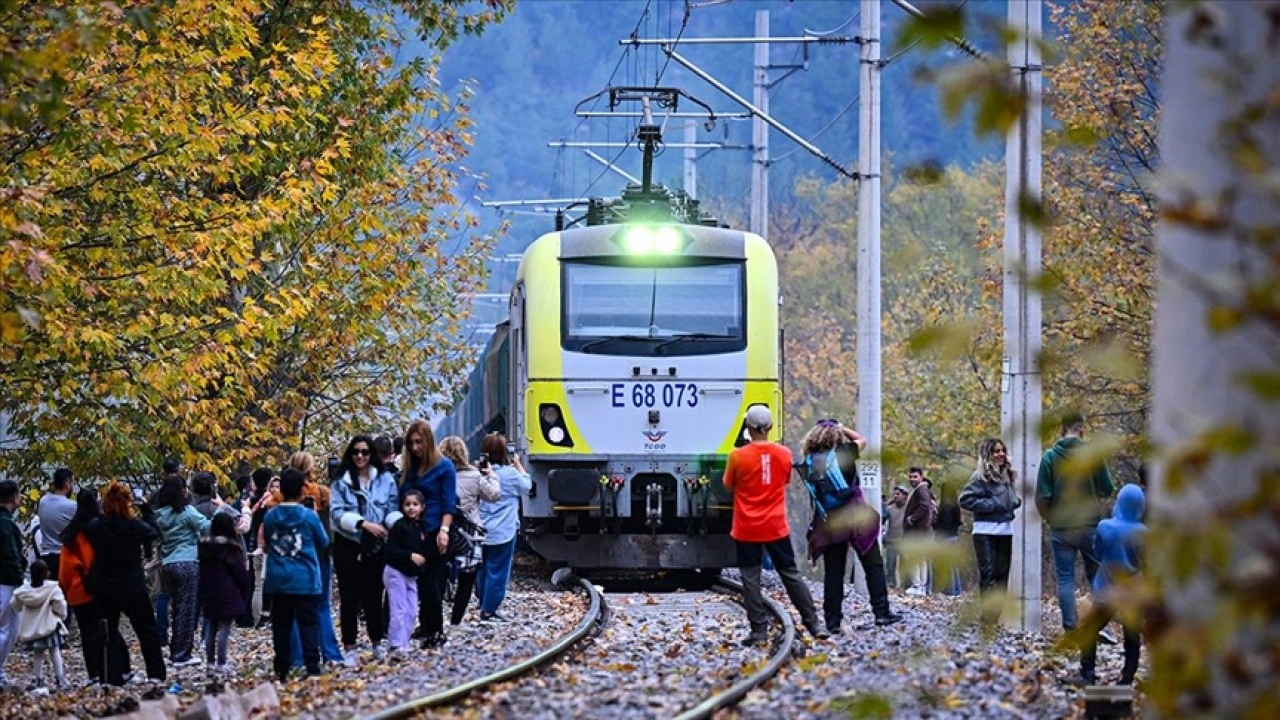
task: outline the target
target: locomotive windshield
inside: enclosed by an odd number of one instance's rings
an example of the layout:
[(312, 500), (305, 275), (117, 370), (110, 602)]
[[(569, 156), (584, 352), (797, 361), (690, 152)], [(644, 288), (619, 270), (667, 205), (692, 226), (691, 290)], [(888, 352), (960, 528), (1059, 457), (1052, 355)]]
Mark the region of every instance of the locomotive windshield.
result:
[(697, 355), (741, 351), (746, 347), (744, 274), (746, 265), (739, 261), (677, 266), (645, 266), (569, 261), (563, 263), (562, 310), (563, 349), (596, 354), (654, 356)]

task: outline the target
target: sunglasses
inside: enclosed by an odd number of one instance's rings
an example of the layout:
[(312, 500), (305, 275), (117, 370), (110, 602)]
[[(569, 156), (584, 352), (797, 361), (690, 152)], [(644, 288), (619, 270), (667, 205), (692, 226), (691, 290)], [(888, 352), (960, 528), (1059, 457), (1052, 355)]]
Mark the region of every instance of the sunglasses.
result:
[(355, 456), (369, 456), (371, 453), (371, 451), (367, 449), (356, 449), (351, 452)]
[(822, 427), (838, 427), (840, 423), (834, 419), (822, 419), (817, 422), (817, 426)]

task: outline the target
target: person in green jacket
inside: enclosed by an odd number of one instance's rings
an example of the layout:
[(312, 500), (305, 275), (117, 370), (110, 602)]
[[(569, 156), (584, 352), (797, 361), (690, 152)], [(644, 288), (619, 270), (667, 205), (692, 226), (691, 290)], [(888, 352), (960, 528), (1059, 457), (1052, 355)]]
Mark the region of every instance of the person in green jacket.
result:
[(23, 584), (26, 567), (26, 559), (23, 553), (23, 537), (14, 517), (19, 503), (19, 488), (15, 481), (0, 481), (0, 686), (9, 684), (4, 669), (11, 651), (18, 637), (19, 615), (10, 607), (10, 597)]
[(1104, 514), (1103, 501), (1114, 493), (1114, 483), (1104, 461), (1093, 466), (1084, 455), (1085, 420), (1081, 414), (1072, 412), (1063, 418), (1061, 439), (1043, 455), (1038, 472), (1036, 502), (1039, 513), (1049, 522), (1057, 582), (1057, 591), (1064, 630), (1073, 630), (1078, 622), (1075, 594), (1077, 553), (1082, 557), (1087, 578), (1091, 585), (1098, 569), (1098, 562), (1093, 553), (1094, 539), (1097, 526)]

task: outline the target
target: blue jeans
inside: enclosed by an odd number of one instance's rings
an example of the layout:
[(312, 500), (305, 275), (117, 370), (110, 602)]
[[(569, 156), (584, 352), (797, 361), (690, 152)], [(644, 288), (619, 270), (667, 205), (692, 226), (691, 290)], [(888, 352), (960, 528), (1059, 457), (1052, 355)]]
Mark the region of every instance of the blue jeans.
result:
[(483, 565), (476, 575), (476, 585), (482, 613), (495, 613), (505, 598), (513, 561), (515, 545), (515, 538), (505, 543), (483, 546)]
[(1075, 556), (1078, 552), (1083, 559), (1086, 576), (1091, 586), (1098, 569), (1098, 562), (1094, 555), (1093, 547), (1096, 527), (1051, 530), (1051, 542), (1056, 572), (1058, 601), (1060, 605), (1064, 630), (1074, 630), (1078, 624), (1078, 617), (1075, 596), (1076, 574)]
[[(940, 590), (941, 592), (950, 596), (959, 596), (962, 592), (962, 586), (959, 572), (957, 567), (953, 565), (950, 570), (950, 581), (948, 585)], [(946, 536), (942, 538), (943, 542), (950, 544), (959, 544), (959, 534)]]

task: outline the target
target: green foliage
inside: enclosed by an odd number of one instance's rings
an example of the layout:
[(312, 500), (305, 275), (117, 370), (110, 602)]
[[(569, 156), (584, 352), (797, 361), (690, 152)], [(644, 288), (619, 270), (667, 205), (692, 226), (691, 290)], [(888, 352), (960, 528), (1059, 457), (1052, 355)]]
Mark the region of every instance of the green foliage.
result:
[(478, 287), (487, 240), (472, 233), (474, 219), (444, 209), (457, 206), (458, 170), (473, 132), (464, 100), (444, 94), (434, 80), (439, 58), (395, 62), (402, 39), (392, 17), (402, 12), (437, 49), (499, 18), (511, 3), (288, 2), (173, 0), (137, 13), (106, 4), (67, 0), (3, 16), (3, 33), (14, 41), (0, 48), (0, 197), (0, 228), (10, 240), (0, 247), (0, 372), (6, 379), (0, 405), (25, 449), (0, 456), (0, 470), (32, 477), (47, 463), (69, 464), (82, 478), (149, 475), (163, 455), (179, 455), (188, 465), (225, 473), (244, 463), (277, 462), (280, 450), (310, 443), (326, 448), (338, 436), (417, 411), (464, 369), (468, 351), (450, 338), (466, 308), (460, 299)]

